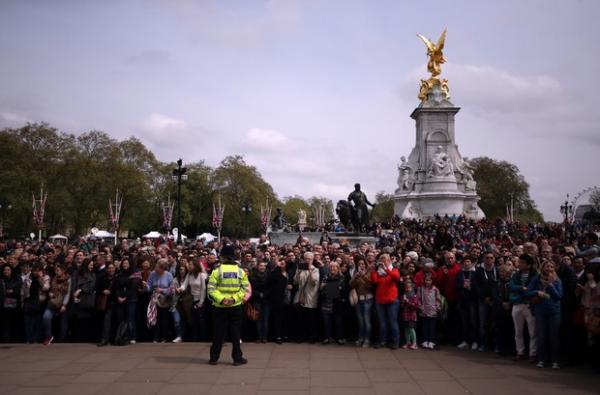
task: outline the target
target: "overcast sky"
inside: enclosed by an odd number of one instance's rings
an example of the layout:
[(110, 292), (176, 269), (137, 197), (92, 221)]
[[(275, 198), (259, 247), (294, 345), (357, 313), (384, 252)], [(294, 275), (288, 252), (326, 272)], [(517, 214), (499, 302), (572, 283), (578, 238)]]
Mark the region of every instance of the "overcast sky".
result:
[(456, 141), (464, 157), (487, 156), (516, 163), (531, 186), (532, 196), (547, 219), (559, 220), (558, 208), (566, 195), (599, 183), (598, 166), (600, 107), (598, 72), (600, 56), (600, 1), (429, 1), (425, 2), (324, 0), (238, 1), (5, 1), (0, 1), (0, 127), (18, 127), (27, 122), (45, 121), (66, 132), (80, 133), (97, 128), (117, 138), (138, 137), (163, 161), (175, 161), (179, 156), (187, 163), (204, 159), (213, 166), (229, 154), (243, 154), (247, 162), (256, 166), (280, 197), (322, 195), (334, 199), (345, 198), (355, 182), (361, 182), (370, 199), (379, 191), (394, 192), (400, 155), (408, 155), (415, 142), (414, 121), (408, 116), (417, 105), (418, 79), (427, 77), (425, 47), (414, 34), (419, 33), (436, 40), (444, 27), (448, 27), (442, 76), (449, 80), (453, 103), (461, 109), (456, 118)]

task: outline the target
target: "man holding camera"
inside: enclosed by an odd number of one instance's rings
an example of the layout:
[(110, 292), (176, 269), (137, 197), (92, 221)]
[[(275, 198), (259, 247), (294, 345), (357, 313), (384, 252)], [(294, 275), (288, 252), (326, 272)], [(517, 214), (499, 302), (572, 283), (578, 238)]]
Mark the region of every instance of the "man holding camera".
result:
[(314, 254), (311, 252), (306, 252), (303, 257), (304, 261), (298, 264), (298, 268), (294, 277), (294, 283), (297, 287), (297, 291), (293, 303), (298, 305), (298, 322), (300, 325), (300, 331), (297, 340), (302, 341), (302, 337), (307, 333), (309, 337), (309, 342), (314, 343), (317, 338), (317, 326), (318, 318), (317, 314), (320, 277), (319, 269), (314, 266)]

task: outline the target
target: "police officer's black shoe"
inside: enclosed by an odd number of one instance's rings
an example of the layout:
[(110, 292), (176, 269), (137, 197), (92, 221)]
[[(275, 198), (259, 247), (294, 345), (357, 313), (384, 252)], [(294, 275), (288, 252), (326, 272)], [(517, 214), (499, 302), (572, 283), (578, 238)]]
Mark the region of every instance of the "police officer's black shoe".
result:
[(218, 360), (209, 360), (209, 364), (212, 365), (216, 365), (218, 364)]
[(247, 364), (248, 360), (242, 357), (240, 359), (236, 360), (233, 362), (233, 366), (238, 366), (242, 365)]

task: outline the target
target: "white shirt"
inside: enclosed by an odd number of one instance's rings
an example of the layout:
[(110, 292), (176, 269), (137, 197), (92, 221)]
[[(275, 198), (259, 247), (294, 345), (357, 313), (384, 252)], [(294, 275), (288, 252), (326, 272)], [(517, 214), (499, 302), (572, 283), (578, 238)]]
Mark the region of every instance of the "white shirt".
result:
[(192, 294), (195, 303), (197, 301), (200, 306), (204, 303), (206, 296), (206, 281), (208, 277), (206, 273), (200, 272), (196, 277), (191, 273), (187, 275), (181, 288), (186, 289), (189, 284), (191, 294)]

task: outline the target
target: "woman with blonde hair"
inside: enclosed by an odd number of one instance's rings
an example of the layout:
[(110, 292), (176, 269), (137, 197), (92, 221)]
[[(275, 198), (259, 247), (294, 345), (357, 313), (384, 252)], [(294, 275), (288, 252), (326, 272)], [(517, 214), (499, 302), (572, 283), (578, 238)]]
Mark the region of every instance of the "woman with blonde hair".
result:
[(154, 270), (150, 275), (147, 282), (146, 287), (147, 292), (152, 295), (152, 299), (156, 305), (156, 322), (154, 326), (154, 342), (165, 342), (168, 330), (168, 321), (169, 309), (171, 306), (173, 276), (168, 270), (168, 263), (167, 259), (162, 258), (158, 260)]
[(376, 270), (371, 273), (371, 281), (375, 287), (375, 298), (377, 315), (379, 322), (379, 342), (374, 346), (377, 348), (385, 346), (387, 342), (391, 349), (398, 349), (400, 338), (398, 320), (399, 302), (397, 285), (400, 280), (400, 271), (392, 266), (389, 254), (382, 254), (379, 259)]
[(562, 284), (556, 273), (554, 263), (550, 260), (546, 260), (542, 264), (540, 273), (530, 282), (526, 296), (530, 298), (530, 302), (535, 319), (537, 346), (537, 354), (538, 360), (537, 367), (543, 368), (548, 359), (551, 359), (553, 369), (559, 369), (558, 358), (559, 360), (560, 344), (559, 335), (561, 319), (561, 300), (563, 293)]

